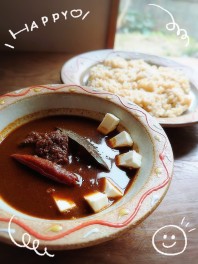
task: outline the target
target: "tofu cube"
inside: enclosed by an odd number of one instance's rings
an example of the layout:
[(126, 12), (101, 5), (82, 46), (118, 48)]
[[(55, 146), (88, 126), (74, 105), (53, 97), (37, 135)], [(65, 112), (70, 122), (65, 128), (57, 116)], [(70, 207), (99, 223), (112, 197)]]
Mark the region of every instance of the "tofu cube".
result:
[(76, 204), (72, 201), (60, 198), (59, 197), (53, 196), (53, 198), (59, 211), (62, 213), (69, 211), (75, 208), (76, 206)]
[(96, 193), (89, 194), (85, 196), (84, 197), (84, 198), (88, 203), (95, 213), (96, 213), (107, 207), (109, 203), (107, 195), (103, 193), (99, 192), (94, 192)]
[(104, 191), (108, 197), (108, 198), (112, 198), (121, 197), (123, 196), (123, 192), (116, 187), (111, 181), (106, 178), (105, 179), (105, 187)]
[(141, 167), (142, 157), (141, 155), (134, 150), (128, 152), (117, 156), (117, 158), (116, 162), (118, 166), (122, 166), (130, 168), (139, 168)]
[(106, 135), (111, 132), (116, 128), (119, 123), (120, 120), (115, 116), (113, 114), (107, 113), (98, 127), (97, 130), (103, 134)]
[(122, 147), (131, 146), (133, 145), (133, 141), (130, 135), (125, 131), (124, 131), (120, 133), (114, 137), (109, 140), (110, 146), (114, 148), (118, 147)]

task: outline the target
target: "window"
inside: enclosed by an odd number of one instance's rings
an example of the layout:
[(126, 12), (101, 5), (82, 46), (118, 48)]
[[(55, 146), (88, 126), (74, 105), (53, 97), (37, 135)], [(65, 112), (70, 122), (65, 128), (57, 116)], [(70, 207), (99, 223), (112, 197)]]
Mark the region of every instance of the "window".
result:
[[(189, 1), (181, 0), (141, 0), (137, 1), (133, 0), (120, 0), (119, 14), (117, 22), (117, 30), (115, 38), (114, 48), (118, 50), (126, 50), (146, 53), (169, 57), (179, 57), (187, 60), (191, 57), (198, 58), (198, 40), (197, 19), (198, 1), (194, 0)], [(172, 21), (170, 15), (165, 11), (158, 7), (149, 5), (150, 4), (158, 5), (169, 11), (173, 16), (175, 21), (181, 29), (185, 29), (187, 31), (189, 38), (189, 45), (186, 46), (187, 42), (187, 39), (182, 39), (181, 36), (177, 35), (177, 29), (171, 31), (166, 29), (166, 25)]]

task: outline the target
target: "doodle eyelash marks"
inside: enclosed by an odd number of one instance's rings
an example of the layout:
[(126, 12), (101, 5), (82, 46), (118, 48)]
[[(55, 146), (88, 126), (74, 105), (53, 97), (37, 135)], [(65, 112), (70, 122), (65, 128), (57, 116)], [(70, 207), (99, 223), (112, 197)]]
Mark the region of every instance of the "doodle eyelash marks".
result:
[[(34, 239), (31, 244), (31, 237), (28, 233), (24, 233), (22, 236), (22, 244), (18, 244), (14, 239), (12, 235), (13, 231), (12, 233), (11, 225), (12, 221), (15, 216), (13, 215), (10, 220), (8, 226), (8, 233), (12, 242), (17, 246), (21, 248), (26, 248), (30, 250), (33, 250), (37, 255), (42, 256), (47, 255), (49, 257), (54, 257), (54, 254), (50, 254), (47, 250), (47, 247), (44, 248), (44, 252), (42, 253), (37, 250), (39, 246), (39, 241), (38, 239)], [(32, 246), (29, 245), (32, 244)]]
[(159, 8), (167, 13), (170, 17), (172, 21), (166, 24), (166, 28), (168, 31), (172, 31), (176, 30), (176, 33), (178, 37), (179, 35), (182, 40), (186, 40), (186, 46), (185, 44), (186, 48), (188, 46), (190, 41), (189, 38), (187, 31), (185, 29), (181, 29), (177, 23), (176, 23), (174, 18), (172, 14), (166, 9), (158, 5), (154, 4), (148, 4), (148, 5), (157, 7), (158, 8)]

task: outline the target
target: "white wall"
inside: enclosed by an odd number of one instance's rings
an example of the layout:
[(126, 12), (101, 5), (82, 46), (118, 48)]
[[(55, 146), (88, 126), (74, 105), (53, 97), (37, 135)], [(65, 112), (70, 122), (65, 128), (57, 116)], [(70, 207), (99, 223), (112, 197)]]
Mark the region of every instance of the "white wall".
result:
[[(64, 51), (74, 53), (103, 48), (105, 47), (110, 7), (111, 0), (0, 0), (0, 50), (10, 50), (10, 48), (4, 46), (5, 43), (15, 46), (15, 50), (36, 51)], [(52, 14), (67, 10), (69, 11), (74, 9), (81, 9), (85, 12), (90, 11), (90, 14), (83, 21), (79, 18), (74, 20), (70, 15), (66, 21), (63, 15), (60, 15), (60, 19), (53, 23)], [(24, 28), (24, 24), (26, 23), (30, 29), (33, 20), (36, 22), (39, 28), (29, 32), (25, 31), (17, 35), (15, 41), (7, 30), (11, 29), (15, 33)], [(44, 28), (41, 19), (42, 16), (48, 16), (49, 21)]]

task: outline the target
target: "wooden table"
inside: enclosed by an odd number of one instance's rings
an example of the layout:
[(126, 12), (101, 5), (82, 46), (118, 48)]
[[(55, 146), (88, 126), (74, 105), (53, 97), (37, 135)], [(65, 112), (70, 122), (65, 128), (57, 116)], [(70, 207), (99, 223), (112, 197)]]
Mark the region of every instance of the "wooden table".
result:
[[(4, 244), (0, 244), (0, 263), (52, 263), (53, 260), (57, 263), (95, 263), (122, 264), (135, 263), (139, 264), (156, 263), (161, 264), (171, 262), (175, 264), (194, 264), (198, 263), (198, 124), (190, 127), (176, 128), (165, 129), (172, 145), (175, 158), (175, 166), (173, 179), (167, 194), (158, 208), (140, 225), (124, 235), (114, 240), (94, 247), (77, 250), (59, 252), (55, 252), (55, 258), (43, 257), (39, 257), (35, 253), (28, 250), (10, 246)], [(63, 63), (73, 55), (59, 53), (21, 53), (11, 52), (9, 53), (0, 55), (0, 94), (20, 88), (37, 84), (60, 83), (60, 69)], [(152, 236), (158, 229), (166, 225), (180, 225), (184, 216), (183, 226), (186, 231), (188, 242), (186, 250), (182, 254), (175, 256), (166, 256), (158, 253), (152, 245)], [(179, 252), (182, 241), (177, 240), (175, 246)], [(189, 233), (187, 231), (193, 228), (197, 229)], [(162, 243), (162, 239), (156, 243)], [(189, 222), (186, 228), (185, 224)]]

